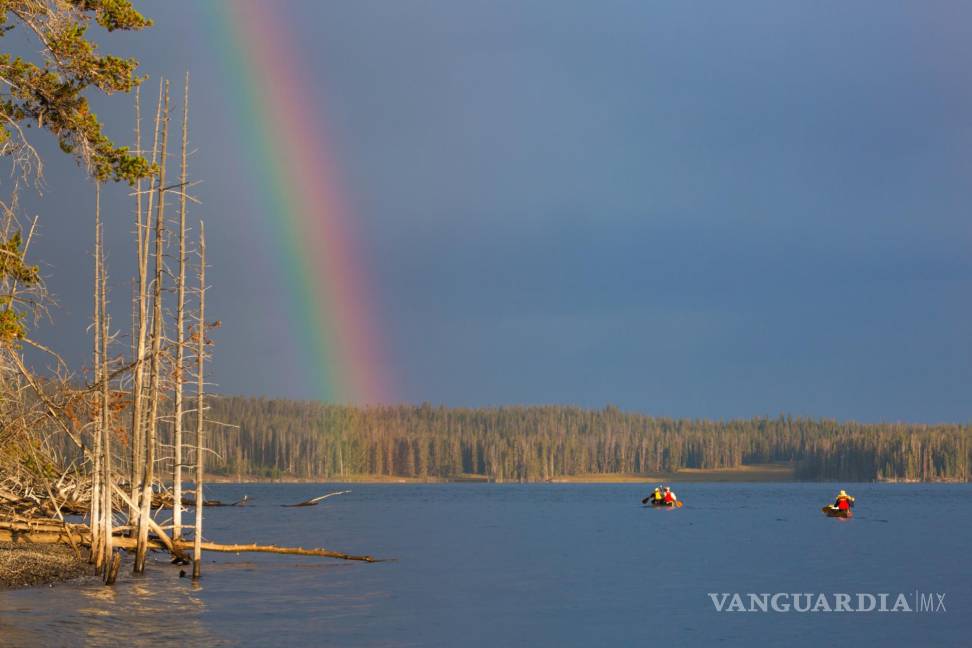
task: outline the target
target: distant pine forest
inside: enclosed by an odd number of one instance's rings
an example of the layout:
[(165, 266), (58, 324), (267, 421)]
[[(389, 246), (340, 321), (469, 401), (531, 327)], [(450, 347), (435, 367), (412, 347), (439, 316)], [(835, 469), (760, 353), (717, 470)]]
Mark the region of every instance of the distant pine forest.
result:
[(563, 406), (507, 407), (472, 409), (403, 405), (360, 408), (299, 401), (226, 396), (212, 398), (207, 419), (225, 424), (210, 426), (211, 470), (226, 477), (337, 480), (362, 477), (426, 479), (480, 478), (495, 481), (543, 481), (582, 475), (671, 473), (683, 469), (730, 469), (753, 464), (787, 462), (794, 466), (794, 478), (806, 481), (863, 481), (886, 480), (931, 481), (969, 481), (972, 455), (972, 428), (960, 425), (872, 424), (785, 417), (722, 421), (659, 418), (622, 411), (612, 406), (595, 410)]

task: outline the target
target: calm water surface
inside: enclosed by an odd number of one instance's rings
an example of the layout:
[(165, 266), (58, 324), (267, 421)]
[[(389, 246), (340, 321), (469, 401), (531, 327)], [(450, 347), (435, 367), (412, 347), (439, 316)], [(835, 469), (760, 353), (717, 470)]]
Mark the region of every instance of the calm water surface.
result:
[[(853, 521), (829, 520), (818, 511), (838, 489), (830, 484), (677, 484), (685, 508), (672, 511), (640, 507), (648, 488), (637, 485), (351, 485), (352, 492), (313, 508), (289, 509), (278, 506), (345, 487), (329, 485), (214, 485), (206, 495), (232, 501), (247, 493), (254, 501), (246, 508), (206, 509), (206, 536), (215, 541), (317, 546), (396, 559), (378, 564), (254, 554), (207, 554), (202, 582), (195, 586), (159, 555), (144, 578), (123, 577), (113, 590), (90, 581), (0, 593), (0, 646), (184, 645), (213, 646), (488, 646), (876, 645), (957, 646), (972, 644), (972, 561), (972, 488), (968, 485), (851, 485), (859, 503)], [(946, 593), (944, 613), (718, 613), (707, 592), (912, 593), (916, 590)]]

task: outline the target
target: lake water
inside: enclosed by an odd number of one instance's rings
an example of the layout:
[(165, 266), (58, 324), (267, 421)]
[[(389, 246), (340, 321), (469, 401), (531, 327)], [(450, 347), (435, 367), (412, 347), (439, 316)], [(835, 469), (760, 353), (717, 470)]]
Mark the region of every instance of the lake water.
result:
[[(248, 493), (252, 506), (206, 510), (206, 537), (215, 541), (316, 546), (395, 559), (375, 564), (260, 554), (208, 554), (198, 586), (158, 555), (144, 578), (133, 578), (125, 571), (114, 590), (91, 581), (0, 593), (0, 646), (194, 645), (199, 646), (574, 646), (789, 645), (793, 646), (970, 645), (972, 634), (972, 485), (849, 485), (857, 500), (854, 520), (827, 519), (819, 510), (839, 488), (830, 484), (682, 484), (675, 488), (686, 506), (677, 510), (656, 510), (639, 505), (648, 488), (640, 485), (494, 484), (391, 485), (213, 485), (206, 495), (232, 501)], [(943, 612), (718, 612), (707, 593), (891, 593), (888, 606), (903, 592), (913, 608), (915, 592), (945, 594)], [(343, 488), (353, 490), (316, 507), (292, 509), (278, 506)]]

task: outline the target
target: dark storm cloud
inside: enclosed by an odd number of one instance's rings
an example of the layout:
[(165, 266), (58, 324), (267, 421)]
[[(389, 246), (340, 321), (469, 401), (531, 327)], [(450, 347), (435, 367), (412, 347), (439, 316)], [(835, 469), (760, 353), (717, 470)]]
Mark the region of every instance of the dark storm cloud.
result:
[[(391, 351), (390, 368), (403, 400), (469, 404), (554, 402), (619, 406), (661, 414), (722, 417), (786, 412), (860, 419), (966, 420), (970, 413), (969, 258), (972, 155), (972, 90), (963, 73), (971, 48), (969, 10), (964, 4), (845, 3), (839, 4), (601, 2), (428, 2), (280, 3), (321, 106), (377, 295), (379, 326)], [(260, 238), (259, 202), (240, 182), (242, 169), (227, 84), (205, 24), (189, 2), (147, 4), (158, 26), (147, 34), (109, 39), (137, 52), (146, 71), (179, 79), (187, 66), (193, 73), (193, 167), (211, 239), (212, 311), (223, 320), (214, 366), (220, 391), (313, 397), (295, 366), (298, 362), (272, 249)], [(45, 232), (36, 249), (64, 306), (55, 326), (44, 329), (63, 349), (86, 348), (88, 260), (77, 255), (77, 242), (89, 240), (88, 213), (62, 217), (91, 202), (74, 166), (52, 161), (45, 198), (30, 205), (44, 214)], [(126, 296), (128, 206), (122, 189), (115, 189), (119, 226), (111, 235), (118, 307)], [(98, 103), (117, 137), (129, 137), (131, 121), (128, 98)]]

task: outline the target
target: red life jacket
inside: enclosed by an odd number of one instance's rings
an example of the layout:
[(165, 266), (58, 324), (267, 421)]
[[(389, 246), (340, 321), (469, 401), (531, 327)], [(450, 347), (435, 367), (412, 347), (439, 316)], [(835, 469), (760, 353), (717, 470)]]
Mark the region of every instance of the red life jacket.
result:
[(839, 510), (848, 510), (850, 507), (850, 503), (849, 499), (845, 497), (840, 497), (842, 498), (838, 498), (837, 504)]
[(664, 502), (667, 503), (673, 503), (675, 500), (671, 492), (666, 492), (664, 496)]

